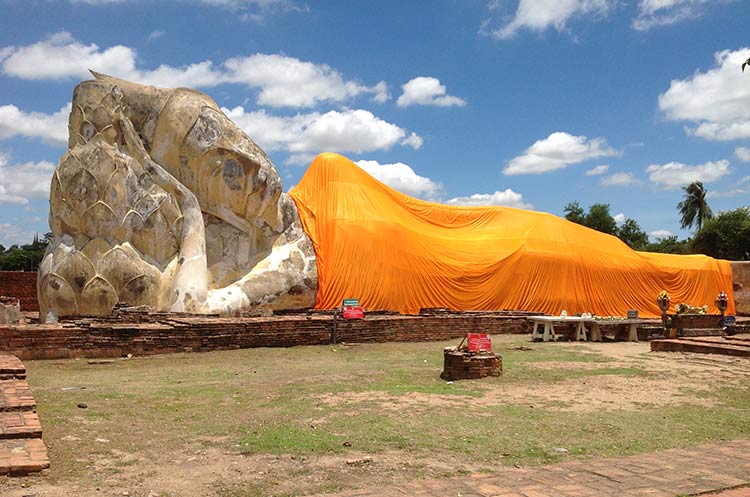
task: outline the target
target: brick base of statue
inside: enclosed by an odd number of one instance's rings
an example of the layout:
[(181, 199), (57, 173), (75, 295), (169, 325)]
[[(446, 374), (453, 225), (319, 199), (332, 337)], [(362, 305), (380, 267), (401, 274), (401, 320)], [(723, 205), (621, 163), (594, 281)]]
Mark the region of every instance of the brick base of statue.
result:
[(448, 347), (444, 349), (444, 366), (441, 378), (448, 381), (464, 379), (477, 379), (489, 376), (500, 376), (502, 373), (502, 360), (501, 356), (488, 351), (476, 352), (454, 347)]

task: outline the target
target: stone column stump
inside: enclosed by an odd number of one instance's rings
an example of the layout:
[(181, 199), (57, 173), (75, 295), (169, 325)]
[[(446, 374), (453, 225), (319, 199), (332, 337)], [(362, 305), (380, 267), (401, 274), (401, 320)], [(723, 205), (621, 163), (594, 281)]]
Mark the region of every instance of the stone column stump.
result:
[(19, 324), (21, 320), (21, 316), (20, 303), (18, 299), (10, 297), (0, 296), (0, 324)]

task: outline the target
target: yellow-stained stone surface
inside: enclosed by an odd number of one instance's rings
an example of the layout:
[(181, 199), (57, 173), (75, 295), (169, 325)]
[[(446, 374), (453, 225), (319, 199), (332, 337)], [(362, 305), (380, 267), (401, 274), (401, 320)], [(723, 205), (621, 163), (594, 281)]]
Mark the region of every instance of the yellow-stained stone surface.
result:
[(51, 182), (50, 223), (54, 237), (38, 270), (38, 292), (42, 319), (52, 319), (56, 316), (109, 314), (116, 302), (150, 306), (157, 310), (230, 314), (238, 311), (306, 307), (313, 305), (317, 286), (317, 270), (313, 245), (302, 229), (294, 202), (283, 192), (279, 174), (264, 152), (230, 120), (207, 95), (186, 88), (164, 89), (140, 85), (97, 74), (95, 80), (82, 82), (75, 88), (69, 123), (69, 149), (60, 160)]

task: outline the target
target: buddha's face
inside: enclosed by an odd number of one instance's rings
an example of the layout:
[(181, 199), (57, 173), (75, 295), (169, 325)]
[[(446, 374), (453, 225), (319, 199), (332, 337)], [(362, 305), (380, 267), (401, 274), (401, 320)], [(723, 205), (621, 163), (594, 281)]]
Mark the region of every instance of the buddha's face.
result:
[[(278, 206), (281, 190), (281, 183), (278, 173), (263, 151), (217, 108), (201, 106), (191, 128), (179, 143), (179, 180), (193, 191), (204, 209), (220, 218), (239, 218), (257, 227), (265, 225), (273, 231), (281, 232)], [(238, 224), (232, 219), (225, 219), (232, 224)], [(159, 131), (157, 125), (156, 143)]]

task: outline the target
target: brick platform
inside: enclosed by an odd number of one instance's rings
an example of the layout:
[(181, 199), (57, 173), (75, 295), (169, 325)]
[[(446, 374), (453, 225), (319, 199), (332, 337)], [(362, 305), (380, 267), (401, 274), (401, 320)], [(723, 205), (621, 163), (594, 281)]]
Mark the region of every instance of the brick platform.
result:
[[(737, 440), (681, 449), (675, 449), (640, 455), (573, 461), (530, 468), (501, 468), (494, 474), (479, 474), (446, 480), (424, 480), (399, 486), (383, 487), (350, 491), (337, 494), (326, 494), (325, 497), (401, 497), (412, 496), (435, 497), (453, 496), (476, 497), (670, 497), (701, 494), (750, 485), (750, 440)], [(739, 488), (719, 495), (729, 497), (746, 497), (750, 495), (750, 489)]]
[(19, 359), (13, 356), (0, 354), (0, 372), (11, 379), (3, 379), (0, 383), (0, 475), (22, 475), (32, 472), (37, 472), (47, 468), (50, 464), (46, 447), (42, 439), (42, 429), (36, 410), (36, 405), (26, 380), (26, 373), (25, 368)]
[(30, 439), (12, 439), (0, 440), (0, 474), (19, 476), (34, 472), (38, 472), (48, 468), (50, 464), (45, 444), (41, 438), (32, 438)]
[(0, 355), (0, 380), (17, 379), (26, 379), (26, 372), (25, 367), (18, 357), (10, 355)]
[(315, 312), (267, 317), (238, 317), (228, 318), (178, 315), (162, 313), (139, 313), (109, 317), (76, 319), (52, 325), (31, 324), (0, 327), (0, 351), (15, 355), (23, 359), (41, 359), (119, 357), (129, 354), (139, 355), (220, 350), (259, 347), (286, 347), (300, 345), (320, 345), (343, 342), (354, 343), (374, 342), (447, 340), (463, 337), (468, 333), (487, 333), (492, 334), (525, 333), (529, 332), (528, 313), (499, 311), (486, 312), (443, 313), (405, 316), (388, 314), (382, 315), (372, 314), (361, 320), (335, 320), (331, 313)]
[(750, 357), (750, 335), (745, 334), (728, 337), (696, 337), (675, 339), (657, 340), (651, 341), (651, 351), (687, 352), (728, 355), (742, 357)]
[(707, 497), (750, 497), (750, 487), (740, 487), (728, 490), (717, 493), (705, 494), (701, 494)]
[(9, 439), (22, 438), (41, 438), (42, 434), (42, 430), (40, 421), (36, 412), (28, 411), (12, 411), (8, 412), (0, 412), (0, 437), (4, 437)]
[(4, 380), (0, 381), (0, 412), (15, 411), (30, 411), (35, 410), (36, 406), (28, 384), (25, 380), (20, 380), (12, 379), (10, 380)]

